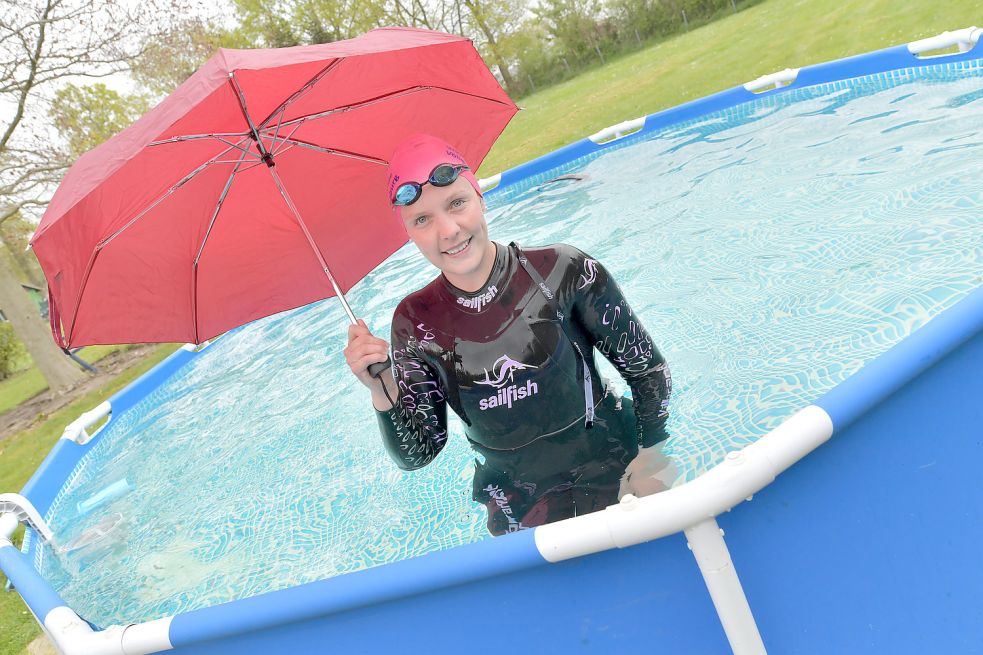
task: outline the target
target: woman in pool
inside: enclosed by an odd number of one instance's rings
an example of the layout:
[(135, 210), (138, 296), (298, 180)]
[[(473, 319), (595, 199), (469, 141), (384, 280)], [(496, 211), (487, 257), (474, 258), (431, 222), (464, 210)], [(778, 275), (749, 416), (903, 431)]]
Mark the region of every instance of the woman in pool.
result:
[[(490, 242), (479, 183), (457, 150), (431, 135), (415, 135), (395, 149), (388, 172), (389, 199), (412, 241), (441, 274), (427, 286), (401, 300), (392, 322), (392, 366), (374, 380), (367, 367), (388, 360), (390, 345), (370, 333), (364, 323), (350, 327), (345, 357), (354, 375), (371, 391), (386, 449), (402, 470), (418, 469), (433, 460), (447, 442), (447, 405), (462, 419), (471, 447), (485, 459), (477, 463), (472, 496), (488, 508), (488, 531), (498, 535), (602, 509), (626, 493), (644, 495), (664, 490), (675, 476), (675, 468), (662, 452), (671, 383), (667, 365), (604, 266), (568, 244), (526, 249)], [(631, 386), (634, 402), (616, 397), (601, 383), (594, 363), (594, 347), (607, 357)]]

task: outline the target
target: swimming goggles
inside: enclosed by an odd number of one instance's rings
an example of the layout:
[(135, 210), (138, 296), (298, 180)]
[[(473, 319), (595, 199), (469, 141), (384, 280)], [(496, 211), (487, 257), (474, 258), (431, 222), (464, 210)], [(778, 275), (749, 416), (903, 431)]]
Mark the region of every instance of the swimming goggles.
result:
[(454, 165), (445, 163), (437, 165), (430, 174), (428, 179), (422, 183), (412, 182), (406, 182), (398, 186), (392, 202), (393, 206), (408, 206), (417, 201), (422, 193), (422, 186), (428, 183), (436, 187), (445, 187), (455, 182), (458, 178), (461, 171), (470, 169), (465, 165)]

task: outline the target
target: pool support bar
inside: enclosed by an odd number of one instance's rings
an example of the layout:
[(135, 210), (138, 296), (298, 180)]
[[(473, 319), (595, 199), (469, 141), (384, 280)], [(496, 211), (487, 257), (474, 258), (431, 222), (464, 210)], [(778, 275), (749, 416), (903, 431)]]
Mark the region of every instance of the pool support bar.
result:
[[(526, 650), (610, 650), (633, 643), (671, 652), (710, 653), (727, 646), (739, 655), (765, 652), (765, 640), (777, 652), (960, 652), (983, 642), (983, 612), (977, 599), (983, 573), (975, 564), (983, 534), (983, 494), (975, 464), (983, 453), (979, 425), (983, 424), (983, 290), (982, 286), (754, 443), (734, 452), (697, 479), (652, 497), (632, 498), (599, 512), (362, 571), (138, 624), (95, 629), (79, 617), (32, 567), (29, 555), (47, 535), (42, 517), (78, 462), (100, 437), (86, 431), (103, 418), (121, 414), (198, 353), (187, 345), (122, 392), (73, 423), (20, 494), (0, 495), (0, 565), (60, 651), (72, 654), (121, 653), (135, 655), (173, 649), (186, 654), (286, 648), (370, 652), (387, 648), (496, 652), (517, 641)], [(983, 57), (979, 29), (969, 28), (895, 48), (781, 73), (641, 119), (625, 122), (484, 182), (504, 187), (532, 176), (547, 180), (551, 170), (619, 141), (625, 134), (649, 131), (760, 97), (753, 88), (768, 93), (887, 71)], [(9, 541), (20, 520), (29, 524), (23, 554)], [(683, 544), (690, 547), (709, 595), (696, 592), (700, 581)], [(917, 54), (958, 47), (958, 54), (924, 58)], [(869, 475), (872, 462), (879, 466), (876, 481)], [(794, 621), (784, 618), (794, 605)]]

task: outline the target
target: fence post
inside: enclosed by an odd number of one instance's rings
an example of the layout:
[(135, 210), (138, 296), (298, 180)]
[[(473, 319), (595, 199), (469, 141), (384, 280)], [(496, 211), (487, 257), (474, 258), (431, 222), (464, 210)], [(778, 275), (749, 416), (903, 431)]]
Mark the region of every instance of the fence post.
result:
[(684, 8), (681, 12), (684, 23), (684, 28), (688, 31), (689, 28), (688, 21)]

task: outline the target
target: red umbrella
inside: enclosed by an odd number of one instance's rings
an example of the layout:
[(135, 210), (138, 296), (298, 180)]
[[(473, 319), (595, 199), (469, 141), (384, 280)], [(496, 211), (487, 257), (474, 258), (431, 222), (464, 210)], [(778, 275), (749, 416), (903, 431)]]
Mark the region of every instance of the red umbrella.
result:
[(425, 131), (453, 143), (476, 168), (517, 109), (482, 61), (469, 40), (437, 32), (385, 27), (351, 40), (322, 45), (269, 50), (221, 50), (158, 106), (111, 140), (78, 159), (59, 186), (31, 242), (48, 280), (52, 333), (61, 346), (147, 342), (201, 342), (252, 320), (338, 294), (352, 322), (355, 318), (341, 295), (408, 239), (392, 213), (385, 192), (385, 165), (396, 144), (410, 134)]

